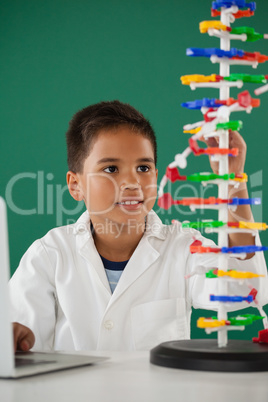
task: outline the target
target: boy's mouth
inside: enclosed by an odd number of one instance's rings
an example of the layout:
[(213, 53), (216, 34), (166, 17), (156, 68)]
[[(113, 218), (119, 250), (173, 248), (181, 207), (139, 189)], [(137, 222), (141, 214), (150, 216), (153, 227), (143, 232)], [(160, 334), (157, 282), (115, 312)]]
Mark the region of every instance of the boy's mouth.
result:
[(132, 200), (132, 201), (129, 200), (127, 201), (118, 202), (117, 204), (122, 205), (136, 205), (143, 202), (144, 201), (138, 201), (134, 200), (136, 201)]
[(125, 209), (130, 210), (136, 210), (140, 208), (143, 204), (144, 200), (138, 199), (133, 199), (128, 198), (130, 199), (125, 199), (115, 203), (117, 204), (115, 205), (121, 206)]

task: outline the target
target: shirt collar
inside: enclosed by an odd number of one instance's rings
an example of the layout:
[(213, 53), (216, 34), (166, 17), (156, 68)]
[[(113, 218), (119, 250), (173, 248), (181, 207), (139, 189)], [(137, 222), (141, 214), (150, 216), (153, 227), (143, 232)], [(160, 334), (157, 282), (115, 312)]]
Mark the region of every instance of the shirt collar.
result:
[[(166, 230), (165, 229), (166, 227), (156, 213), (152, 210), (147, 214), (146, 229), (144, 236), (149, 237), (156, 237), (160, 239), (164, 240), (166, 236), (165, 234)], [(74, 223), (73, 232), (76, 235), (88, 234), (91, 238), (92, 236), (90, 225), (90, 217), (88, 211), (85, 211), (79, 218), (75, 224)]]

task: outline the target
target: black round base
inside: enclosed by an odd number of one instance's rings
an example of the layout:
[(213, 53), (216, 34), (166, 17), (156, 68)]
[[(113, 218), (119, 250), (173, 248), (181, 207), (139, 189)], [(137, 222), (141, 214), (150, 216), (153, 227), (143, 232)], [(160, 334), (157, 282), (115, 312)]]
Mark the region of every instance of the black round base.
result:
[(249, 372), (268, 371), (268, 344), (264, 344), (254, 343), (251, 341), (229, 340), (227, 346), (222, 348), (218, 348), (217, 340), (213, 339), (196, 339), (192, 340), (185, 340), (165, 342), (159, 345), (150, 351), (150, 362), (156, 365), (172, 368), (176, 368), (188, 370), (214, 371), (221, 372)]

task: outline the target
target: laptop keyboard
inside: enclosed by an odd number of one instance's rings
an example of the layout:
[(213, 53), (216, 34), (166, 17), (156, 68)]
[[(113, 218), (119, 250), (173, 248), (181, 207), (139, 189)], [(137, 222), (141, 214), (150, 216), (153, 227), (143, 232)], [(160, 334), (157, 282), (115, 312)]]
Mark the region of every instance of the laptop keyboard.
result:
[(15, 357), (15, 367), (19, 367), (28, 366), (44, 364), (56, 363), (56, 361), (54, 360), (49, 360), (51, 361), (45, 360), (38, 360), (29, 358), (25, 358)]

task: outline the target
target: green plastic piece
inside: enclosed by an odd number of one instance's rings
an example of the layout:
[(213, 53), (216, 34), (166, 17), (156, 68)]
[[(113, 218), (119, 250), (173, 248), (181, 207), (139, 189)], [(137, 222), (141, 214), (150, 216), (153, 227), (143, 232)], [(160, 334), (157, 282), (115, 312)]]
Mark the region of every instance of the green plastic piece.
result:
[(215, 174), (214, 173), (208, 174), (200, 173), (196, 173), (188, 176), (187, 175), (187, 180), (195, 182), (199, 182), (213, 180), (217, 179), (228, 180), (236, 178), (234, 173), (221, 175)]
[(231, 81), (236, 81), (240, 80), (244, 82), (251, 83), (266, 83), (267, 81), (264, 75), (255, 75), (245, 74), (236, 73), (232, 74), (228, 75), (230, 76), (224, 77), (224, 80)]
[(247, 36), (247, 40), (245, 41), (253, 42), (263, 38), (265, 36), (262, 34), (258, 34), (260, 33), (255, 32), (254, 28), (248, 27), (238, 27), (236, 28), (232, 28), (232, 29), (231, 33), (240, 35), (241, 34), (246, 34)]
[(225, 225), (225, 223), (221, 221), (201, 221), (197, 222), (186, 222), (182, 223), (182, 228), (190, 228), (201, 229), (209, 227), (210, 228), (221, 227)]
[(222, 129), (225, 130), (239, 130), (241, 129), (243, 125), (242, 121), (238, 120), (240, 121), (231, 121), (224, 123), (218, 123), (216, 126), (216, 130)]
[(245, 315), (240, 315), (236, 317), (232, 317), (227, 320), (230, 321), (230, 324), (236, 326), (243, 326), (252, 324), (254, 321), (259, 320), (264, 318), (266, 317), (259, 316), (252, 314), (243, 314)]
[[(209, 279), (213, 278), (217, 278), (217, 276), (218, 275), (214, 274), (214, 269), (210, 270), (206, 273), (205, 277), (206, 275), (206, 278), (210, 278)], [(212, 318), (214, 318), (213, 316)]]

